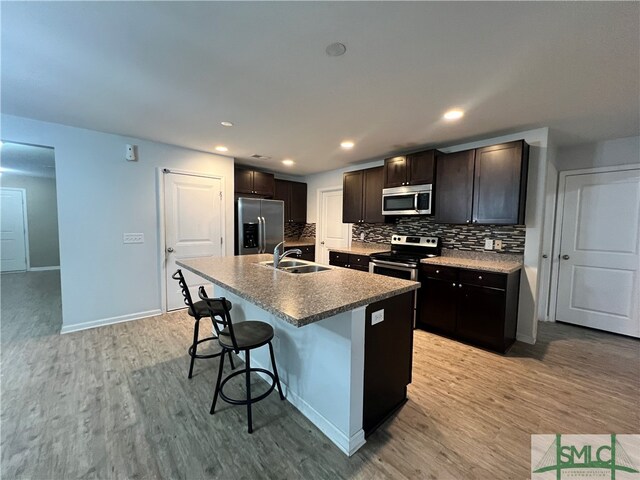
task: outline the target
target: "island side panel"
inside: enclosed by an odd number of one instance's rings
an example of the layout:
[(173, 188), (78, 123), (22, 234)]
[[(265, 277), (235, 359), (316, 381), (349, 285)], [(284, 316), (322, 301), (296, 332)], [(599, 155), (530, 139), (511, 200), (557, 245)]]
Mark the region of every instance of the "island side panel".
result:
[[(231, 313), (233, 321), (260, 320), (273, 325), (276, 335), (273, 341), (278, 371), (286, 398), (346, 454), (351, 455), (365, 443), (362, 426), (364, 371), (364, 338), (365, 306), (298, 328), (217, 285), (214, 294), (229, 299), (233, 305)], [(251, 352), (251, 366), (271, 370), (268, 348), (266, 346)]]

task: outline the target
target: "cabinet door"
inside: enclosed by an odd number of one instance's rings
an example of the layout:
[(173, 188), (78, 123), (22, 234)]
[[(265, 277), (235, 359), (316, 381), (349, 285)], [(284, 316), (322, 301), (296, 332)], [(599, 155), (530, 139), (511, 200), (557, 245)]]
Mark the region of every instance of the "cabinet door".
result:
[(280, 200), (284, 202), (284, 222), (291, 222), (290, 207), (291, 203), (290, 199), (291, 195), (291, 182), (279, 179), (275, 179), (274, 184), (274, 191), (273, 200)]
[(235, 180), (234, 190), (236, 193), (251, 194), (253, 193), (253, 171), (244, 169), (235, 169), (234, 182)]
[(289, 182), (291, 191), (290, 200), (290, 222), (306, 223), (307, 217), (307, 184), (299, 182)]
[(368, 169), (364, 170), (363, 187), (364, 206), (363, 215), (364, 222), (371, 223), (384, 223), (385, 219), (382, 213), (382, 205), (383, 175), (383, 167)]
[(437, 279), (421, 275), (420, 278), (422, 286), (418, 293), (418, 321), (421, 326), (427, 329), (446, 334), (451, 335), (455, 334), (456, 318), (456, 309), (458, 290), (457, 283), (449, 280), (445, 280)]
[(407, 172), (406, 157), (402, 156), (399, 156), (390, 158), (384, 160), (384, 188), (396, 187), (405, 185), (407, 181)]
[(522, 171), (524, 166), (523, 150), (524, 142), (519, 141), (482, 148), (476, 150), (475, 162), (473, 222), (483, 224), (521, 224), (524, 220), (521, 215), (524, 211), (524, 195), (521, 199), (522, 182), (526, 182), (526, 171)]
[(448, 154), (439, 154), (436, 159), (435, 213), (435, 223), (465, 224), (471, 222), (474, 163), (474, 150)]
[(430, 151), (421, 152), (409, 155), (406, 157), (407, 167), (407, 180), (409, 185), (413, 185), (432, 184), (434, 179), (435, 159), (434, 150), (428, 150)]
[(271, 197), (274, 195), (275, 185), (275, 181), (274, 176), (275, 175), (263, 172), (255, 171), (253, 173), (253, 182), (254, 192), (257, 194)]
[(331, 265), (345, 267), (347, 266), (349, 258), (349, 254), (339, 252), (335, 252), (331, 251), (329, 253), (329, 264)]
[(504, 322), (506, 295), (505, 290), (500, 289), (463, 284), (460, 290), (460, 299), (458, 305), (458, 313), (456, 325), (456, 333), (461, 338), (475, 344), (499, 351), (504, 351)]
[(342, 223), (359, 223), (363, 217), (363, 170), (350, 172), (343, 174), (343, 214)]

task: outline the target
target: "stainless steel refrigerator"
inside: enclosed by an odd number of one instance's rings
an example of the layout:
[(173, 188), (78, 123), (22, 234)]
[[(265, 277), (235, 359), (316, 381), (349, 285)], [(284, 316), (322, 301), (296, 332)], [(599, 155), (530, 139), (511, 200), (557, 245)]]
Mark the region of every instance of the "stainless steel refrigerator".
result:
[(284, 202), (279, 200), (271, 200), (240, 197), (236, 200), (236, 255), (242, 255), (264, 253), (271, 253), (277, 244), (284, 240)]

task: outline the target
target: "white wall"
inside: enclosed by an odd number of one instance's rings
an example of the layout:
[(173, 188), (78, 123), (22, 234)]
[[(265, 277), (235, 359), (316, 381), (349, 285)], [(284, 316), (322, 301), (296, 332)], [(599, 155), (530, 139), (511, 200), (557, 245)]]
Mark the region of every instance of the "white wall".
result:
[[(63, 317), (63, 331), (78, 328), (87, 323), (100, 324), (135, 318), (156, 313), (161, 309), (161, 289), (159, 223), (156, 171), (158, 166), (224, 176), (225, 194), (225, 232), (226, 254), (233, 255), (233, 159), (158, 143), (6, 115), (2, 115), (2, 140), (55, 147)], [(122, 238), (123, 232), (142, 232), (145, 236), (145, 244), (123, 245)], [(125, 162), (125, 144), (138, 144), (139, 162)]]
[(4, 172), (0, 179), (0, 186), (4, 187), (23, 188), (26, 192), (27, 219), (28, 227), (29, 268), (59, 267), (59, 257), (57, 201), (55, 178), (41, 177)]
[(559, 171), (598, 167), (626, 165), (640, 162), (640, 136), (627, 137), (586, 144), (570, 147), (563, 147), (558, 150), (557, 165)]
[[(481, 147), (499, 143), (523, 139), (531, 146), (530, 152), (526, 212), (525, 220), (526, 230), (524, 261), (524, 268), (521, 280), (517, 338), (522, 341), (534, 344), (537, 333), (538, 303), (539, 294), (538, 273), (542, 261), (541, 254), (544, 226), (547, 186), (547, 171), (549, 140), (549, 129), (542, 128), (479, 141), (438, 148), (445, 153)], [(342, 185), (342, 176), (343, 172), (379, 166), (383, 164), (382, 160), (359, 165), (353, 165), (342, 169), (306, 176), (305, 180), (308, 184), (308, 221), (314, 224), (317, 220), (317, 189)]]

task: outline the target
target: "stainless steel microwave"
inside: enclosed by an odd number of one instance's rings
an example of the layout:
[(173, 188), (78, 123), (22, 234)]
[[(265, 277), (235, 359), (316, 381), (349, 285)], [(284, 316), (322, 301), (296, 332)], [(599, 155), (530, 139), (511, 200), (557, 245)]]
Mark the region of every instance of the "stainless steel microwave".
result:
[(382, 210), (383, 215), (427, 215), (432, 213), (431, 207), (432, 203), (432, 184), (407, 186), (383, 189)]

